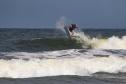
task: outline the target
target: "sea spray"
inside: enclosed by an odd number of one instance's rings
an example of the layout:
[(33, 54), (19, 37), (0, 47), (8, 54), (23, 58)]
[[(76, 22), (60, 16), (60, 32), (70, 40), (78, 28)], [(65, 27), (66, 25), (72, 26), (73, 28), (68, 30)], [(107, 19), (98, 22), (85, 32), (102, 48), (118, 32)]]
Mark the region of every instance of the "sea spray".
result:
[(57, 28), (65, 32), (64, 29), (66, 23), (66, 19), (63, 15), (56, 23), (56, 28)]
[(86, 35), (82, 32), (78, 32), (78, 34), (79, 38), (76, 38), (77, 41), (83, 44), (84, 47), (84, 49), (86, 45), (88, 48), (103, 49), (126, 49), (126, 36), (121, 37), (123, 38), (116, 37), (118, 36), (113, 36), (106, 39), (98, 38), (97, 37), (95, 38), (96, 37), (91, 38), (90, 36)]
[(90, 37), (84, 34), (84, 32), (78, 31), (80, 32), (76, 32), (76, 35), (79, 37), (75, 38), (79, 44), (80, 43), (81, 43), (83, 48), (91, 48)]
[(120, 38), (116, 36), (113, 36), (103, 41), (100, 40), (102, 39), (98, 39), (96, 44), (98, 45), (93, 48), (107, 49), (126, 49), (126, 39), (124, 35), (122, 38)]

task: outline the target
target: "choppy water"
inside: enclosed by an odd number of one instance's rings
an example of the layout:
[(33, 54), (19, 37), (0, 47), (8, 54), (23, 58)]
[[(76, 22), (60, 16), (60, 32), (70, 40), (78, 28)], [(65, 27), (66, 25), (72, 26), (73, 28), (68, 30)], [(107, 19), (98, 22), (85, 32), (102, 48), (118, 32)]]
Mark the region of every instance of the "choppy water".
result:
[[(0, 29), (0, 79), (0, 83), (5, 84), (11, 83), (13, 84), (17, 83), (22, 84), (30, 83), (31, 84), (50, 84), (54, 83), (57, 84), (61, 83), (62, 84), (102, 84), (125, 84), (126, 74), (126, 36), (125, 38), (126, 30), (124, 29), (87, 29), (81, 30), (84, 32), (79, 33), (80, 38), (78, 39), (72, 40), (68, 39), (66, 35), (63, 31), (56, 29)], [(15, 79), (10, 79), (13, 78)]]

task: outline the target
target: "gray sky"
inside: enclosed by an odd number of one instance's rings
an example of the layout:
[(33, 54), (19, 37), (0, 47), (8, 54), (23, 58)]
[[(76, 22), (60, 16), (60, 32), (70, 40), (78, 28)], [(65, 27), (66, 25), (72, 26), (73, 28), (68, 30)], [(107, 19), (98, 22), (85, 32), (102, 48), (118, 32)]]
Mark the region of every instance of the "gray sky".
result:
[(126, 0), (0, 0), (0, 28), (3, 27), (30, 27), (34, 28), (49, 27), (55, 27), (56, 21), (58, 21), (60, 17), (65, 16), (68, 23), (76, 23), (82, 27), (91, 28), (89, 27), (98, 28), (126, 28)]

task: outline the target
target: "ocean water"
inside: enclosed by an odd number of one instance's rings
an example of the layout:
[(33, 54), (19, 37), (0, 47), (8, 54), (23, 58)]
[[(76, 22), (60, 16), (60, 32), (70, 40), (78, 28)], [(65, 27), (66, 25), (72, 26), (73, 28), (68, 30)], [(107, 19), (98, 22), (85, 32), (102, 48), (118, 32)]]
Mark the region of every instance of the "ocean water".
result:
[(78, 31), (79, 38), (74, 39), (72, 40), (67, 38), (65, 32), (59, 29), (45, 29), (14, 29), (1, 28), (0, 31), (0, 84), (126, 84), (126, 33), (126, 29), (82, 29), (79, 33)]

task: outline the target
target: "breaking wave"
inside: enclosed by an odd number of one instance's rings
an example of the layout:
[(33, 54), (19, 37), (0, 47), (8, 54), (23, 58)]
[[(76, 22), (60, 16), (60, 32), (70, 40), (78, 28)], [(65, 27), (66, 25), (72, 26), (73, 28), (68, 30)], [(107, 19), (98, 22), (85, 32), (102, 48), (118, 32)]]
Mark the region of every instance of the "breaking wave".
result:
[[(38, 77), (50, 76), (67, 75), (73, 75), (84, 76), (88, 76), (98, 72), (117, 73), (122, 72), (126, 72), (126, 57), (117, 56), (115, 55), (104, 51), (92, 50), (87, 51), (83, 50), (76, 50), (72, 49), (73, 50), (50, 51), (41, 53), (34, 53), (20, 52), (10, 53), (6, 53), (7, 56), (15, 56), (16, 59), (7, 60), (3, 59), (0, 59), (0, 77), (19, 78)], [(93, 56), (95, 52), (95, 54), (101, 53), (98, 55)], [(16, 57), (17, 55), (17, 59)], [(103, 55), (104, 54), (106, 55)]]
[(22, 40), (18, 41), (13, 45), (16, 46), (16, 50), (21, 51), (35, 51), (56, 50), (74, 49), (90, 48), (91, 49), (126, 49), (126, 36), (123, 36), (119, 38), (120, 37), (114, 36), (106, 38), (99, 38), (95, 37), (91, 38), (90, 36), (86, 35), (82, 32), (83, 33), (78, 33), (78, 34), (80, 38), (73, 39), (73, 40), (65, 38), (43, 38), (37, 39), (37, 38), (30, 40)]
[(126, 49), (126, 36), (122, 36), (120, 39), (118, 36), (113, 36), (105, 39), (101, 38), (96, 38), (98, 37), (94, 38), (96, 37), (92, 38), (91, 38), (83, 33), (84, 32), (82, 32), (78, 33), (78, 34), (80, 38), (75, 39), (84, 45), (83, 46), (83, 47), (87, 47), (95, 49)]

